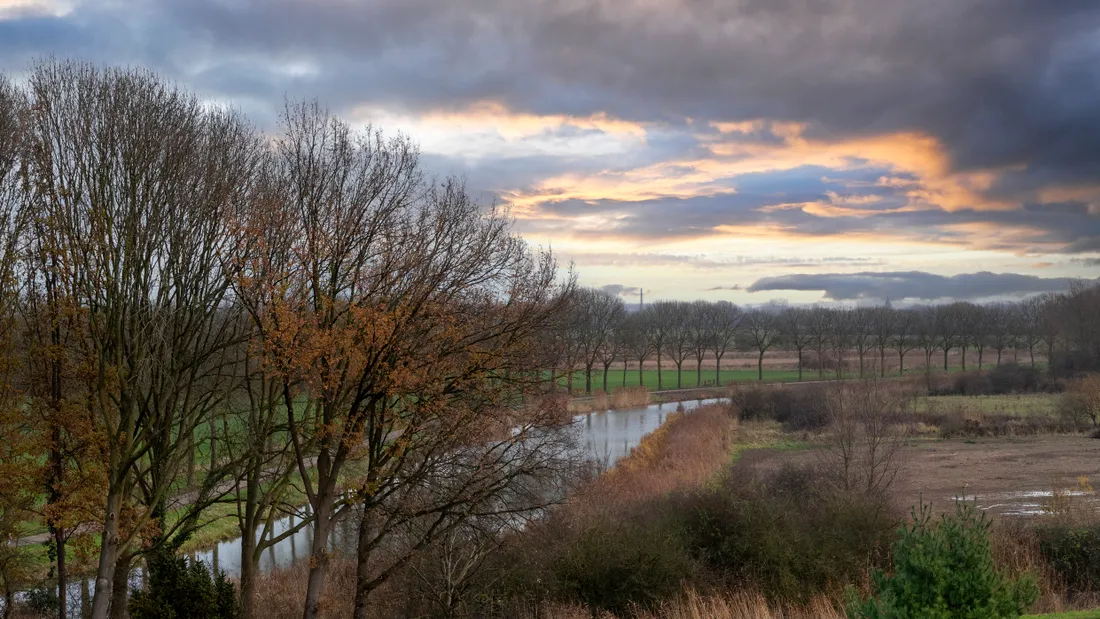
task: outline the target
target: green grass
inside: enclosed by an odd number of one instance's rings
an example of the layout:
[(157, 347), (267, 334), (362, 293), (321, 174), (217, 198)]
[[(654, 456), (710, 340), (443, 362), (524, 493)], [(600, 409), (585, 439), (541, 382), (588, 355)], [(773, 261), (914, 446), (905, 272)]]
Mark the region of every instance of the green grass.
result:
[(1100, 610), (1087, 610), (1083, 611), (1070, 611), (1066, 612), (1037, 615), (1025, 615), (1022, 619), (1100, 619)]
[(1058, 394), (1020, 394), (1018, 395), (948, 396), (936, 396), (921, 398), (917, 405), (918, 412), (926, 412), (932, 409), (943, 411), (960, 411), (977, 414), (1005, 414), (1014, 416), (1047, 415), (1056, 413), (1059, 400)]
[[(695, 368), (685, 365), (678, 388), (676, 369), (662, 369), (660, 390), (683, 388), (714, 387), (716, 375), (714, 369), (704, 369), (702, 376), (702, 384), (698, 383)], [(621, 368), (608, 373), (608, 388), (612, 390), (627, 387), (635, 387), (639, 385), (639, 373), (637, 369), (628, 370), (625, 382)], [(722, 370), (719, 382), (723, 385), (733, 382), (749, 382), (758, 380), (757, 370)], [(790, 382), (798, 380), (798, 370), (785, 370), (764, 369), (764, 382)], [(650, 391), (658, 391), (658, 373), (656, 369), (647, 369), (642, 371), (642, 384)], [(573, 391), (585, 391), (585, 373), (581, 371), (574, 374)], [(603, 389), (603, 371), (594, 369), (592, 376), (592, 390)], [(805, 380), (816, 379), (816, 373), (803, 372)], [(559, 377), (559, 383), (564, 386), (567, 382), (566, 377)]]

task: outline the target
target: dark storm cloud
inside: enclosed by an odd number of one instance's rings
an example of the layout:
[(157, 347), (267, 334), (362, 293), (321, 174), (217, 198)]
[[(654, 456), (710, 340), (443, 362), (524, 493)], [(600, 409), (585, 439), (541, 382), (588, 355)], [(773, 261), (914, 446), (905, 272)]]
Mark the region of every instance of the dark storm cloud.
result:
[[(109, 61), (154, 62), (161, 68), (230, 95), (277, 99), (285, 92), (309, 91), (342, 106), (366, 100), (400, 102), (414, 107), (451, 108), (486, 97), (534, 112), (587, 114), (603, 111), (623, 118), (649, 120), (777, 118), (811, 122), (815, 134), (830, 135), (908, 130), (926, 130), (946, 142), (959, 167), (1030, 163), (1024, 176), (1055, 180), (1092, 178), (1100, 164), (1100, 78), (1095, 70), (1100, 52), (1094, 41), (1100, 21), (1100, 6), (1091, 0), (930, 0), (922, 3), (905, 0), (671, 0), (633, 4), (610, 0), (325, 0), (167, 0), (163, 2), (90, 4), (63, 17), (14, 19), (0, 25), (0, 54), (18, 59), (48, 51), (91, 56)], [(283, 72), (288, 62), (307, 62), (317, 70), (296, 75)]]
[(801, 274), (762, 278), (747, 288), (750, 292), (773, 291), (822, 291), (825, 298), (842, 301), (866, 299), (909, 299), (931, 301), (945, 299), (981, 299), (997, 297), (1011, 297), (1037, 293), (1064, 291), (1072, 285), (1072, 280), (1061, 278), (1044, 278), (1017, 274), (984, 272), (946, 276), (917, 271), (903, 272), (864, 272), (848, 274)]
[[(547, 216), (607, 211), (626, 213), (610, 233), (641, 237), (701, 235), (720, 225), (776, 224), (797, 234), (909, 230), (928, 240), (966, 239), (943, 226), (960, 223), (1011, 225), (1033, 229), (1036, 244), (1076, 253), (1100, 252), (1100, 220), (1095, 205), (1069, 202), (1042, 205), (1035, 197), (1041, 187), (1095, 182), (1100, 170), (1100, 5), (1093, 0), (821, 0), (670, 0), (636, 3), (606, 0), (148, 0), (141, 2), (86, 2), (60, 17), (22, 12), (0, 22), (0, 67), (21, 71), (32, 58), (51, 53), (107, 63), (148, 65), (215, 98), (231, 100), (267, 125), (284, 96), (316, 96), (345, 113), (361, 103), (417, 110), (461, 111), (473, 101), (495, 100), (516, 111), (587, 116), (598, 112), (629, 120), (662, 122), (667, 130), (647, 136), (654, 158), (676, 158), (700, 149), (689, 134), (703, 131), (708, 122), (765, 119), (807, 122), (807, 136), (826, 139), (904, 131), (926, 132), (944, 143), (955, 169), (1015, 166), (996, 180), (987, 193), (1029, 205), (1016, 213), (925, 210), (860, 217), (817, 217), (796, 209), (763, 211), (762, 206), (827, 200), (833, 172), (762, 174), (737, 180), (737, 194), (633, 203), (564, 201), (545, 206)], [(538, 179), (567, 170), (583, 173), (646, 163), (635, 157), (593, 159), (580, 156), (435, 160), (442, 172), (468, 170), (480, 189), (495, 190), (535, 185)], [(847, 178), (846, 195), (878, 195), (880, 210), (903, 205), (906, 196), (872, 186), (856, 189)], [(772, 131), (753, 127), (732, 136), (767, 144), (780, 141)], [(521, 224), (545, 232), (571, 223), (546, 217)]]
[(601, 287), (600, 289), (610, 294), (617, 296), (637, 296), (639, 292), (639, 288), (635, 287), (630, 287), (620, 284), (609, 284)]

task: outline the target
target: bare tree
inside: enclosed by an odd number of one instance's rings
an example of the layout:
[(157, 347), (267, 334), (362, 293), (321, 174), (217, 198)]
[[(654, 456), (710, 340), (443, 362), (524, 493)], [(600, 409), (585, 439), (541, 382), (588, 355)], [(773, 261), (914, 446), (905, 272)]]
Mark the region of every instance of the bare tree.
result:
[(623, 368), (622, 387), (626, 386), (628, 334), (624, 328), (624, 322), (626, 318), (625, 306), (620, 299), (616, 299), (618, 303), (616, 308), (613, 312), (611, 332), (597, 353), (603, 368), (603, 392), (609, 393), (608, 377), (612, 365), (620, 358), (623, 362)]
[[(1015, 306), (1006, 304), (999, 304), (985, 308), (985, 319), (988, 323), (989, 342), (997, 354), (996, 366), (1000, 367), (1004, 350), (1012, 345), (1019, 330), (1019, 326), (1016, 320), (1017, 313)], [(979, 348), (979, 371), (982, 366), (982, 352)]]
[(841, 490), (848, 492), (854, 491), (881, 496), (886, 494), (894, 482), (902, 465), (901, 455), (906, 434), (902, 425), (902, 414), (909, 402), (904, 392), (887, 383), (874, 378), (859, 381), (837, 382), (827, 388), (826, 401), (831, 420), (828, 438), (821, 460), (823, 466)]
[(804, 350), (811, 345), (812, 337), (809, 326), (810, 312), (801, 308), (788, 308), (780, 317), (784, 343), (794, 348), (797, 354), (798, 380), (803, 381), (804, 355)]
[(626, 339), (626, 347), (629, 355), (638, 362), (638, 386), (644, 385), (644, 362), (655, 352), (656, 347), (651, 336), (653, 329), (651, 322), (652, 314), (646, 310), (628, 316), (623, 325)]
[[(211, 501), (222, 472), (211, 468), (191, 500), (181, 501), (180, 483), (193, 434), (220, 404), (224, 347), (234, 338), (222, 311), (228, 280), (221, 261), (226, 249), (222, 215), (248, 186), (249, 160), (255, 143), (250, 128), (230, 113), (200, 105), (196, 99), (141, 71), (99, 70), (82, 64), (46, 62), (35, 67), (29, 80), (34, 101), (32, 174), (46, 247), (57, 256), (53, 277), (65, 294), (87, 313), (87, 330), (79, 344), (94, 373), (87, 410), (105, 436), (103, 456), (108, 474), (106, 507), (92, 616), (97, 619), (125, 614), (126, 578), (139, 539), (152, 521), (156, 533), (143, 539), (143, 550), (193, 531), (202, 508)], [(170, 522), (163, 517), (176, 505), (186, 513)]]
[(1028, 350), (1031, 366), (1035, 368), (1035, 348), (1043, 339), (1043, 309), (1044, 301), (1042, 297), (1030, 297), (1019, 304), (1016, 309), (1022, 342)]
[(763, 362), (765, 353), (778, 342), (781, 335), (780, 323), (778, 315), (778, 307), (766, 307), (762, 308), (755, 308), (746, 312), (741, 322), (740, 335), (740, 345), (748, 350), (754, 350), (758, 355), (758, 380), (763, 382)]
[(865, 358), (867, 353), (872, 350), (874, 342), (874, 308), (858, 307), (851, 312), (851, 325), (849, 331), (851, 338), (852, 344), (856, 350), (859, 361), (859, 377), (863, 379), (865, 370)]
[(838, 380), (842, 378), (846, 362), (846, 354), (851, 348), (855, 339), (856, 327), (854, 310), (846, 308), (829, 311), (829, 341), (833, 354), (833, 359), (835, 363), (835, 375)]
[(895, 311), (893, 324), (891, 328), (892, 332), (890, 339), (893, 350), (897, 352), (899, 360), (899, 374), (904, 375), (905, 364), (904, 360), (907, 353), (919, 347), (920, 340), (918, 336), (921, 323), (921, 316), (916, 310), (905, 310)]
[(713, 348), (713, 342), (717, 336), (715, 329), (715, 324), (711, 319), (710, 315), (711, 304), (705, 301), (700, 300), (687, 305), (685, 310), (689, 335), (689, 347), (694, 355), (696, 362), (696, 387), (701, 387), (703, 383), (702, 376), (702, 365), (707, 352)]
[(653, 304), (654, 314), (662, 334), (661, 341), (664, 353), (672, 359), (677, 369), (677, 389), (682, 388), (682, 365), (691, 352), (691, 339), (692, 335), (690, 309), (690, 304), (682, 302), (670, 301), (659, 301)]
[(879, 376), (884, 379), (886, 375), (886, 351), (891, 345), (891, 341), (898, 323), (898, 312), (890, 306), (882, 306), (870, 309), (868, 316), (874, 347), (879, 351)]
[(727, 301), (721, 301), (707, 306), (706, 318), (711, 324), (710, 330), (711, 336), (710, 343), (716, 359), (716, 374), (715, 385), (721, 385), (721, 365), (722, 359), (729, 351), (734, 349), (736, 345), (736, 335), (743, 316), (741, 309), (737, 306)]
[[(574, 327), (577, 331), (577, 339), (585, 371), (585, 393), (590, 395), (592, 391), (592, 372), (595, 365), (608, 350), (615, 328), (625, 314), (625, 307), (621, 299), (602, 290), (588, 289), (579, 289), (576, 298), (577, 321)], [(606, 392), (606, 369), (604, 375), (604, 389)], [(614, 360), (613, 356), (605, 368)]]
[(276, 149), (291, 190), (279, 212), (293, 232), (289, 267), (272, 274), (274, 295), (247, 303), (265, 344), (265, 368), (281, 382), (288, 436), (313, 516), (314, 532), (304, 617), (316, 617), (328, 562), (327, 538), (333, 522), (351, 507), (359, 514), (355, 617), (367, 614), (369, 595), (423, 547), (472, 518), (494, 513), (530, 511), (560, 495), (542, 491), (570, 453), (556, 430), (570, 422), (557, 400), (536, 400), (542, 388), (540, 339), (574, 303), (574, 280), (558, 281), (556, 263), (549, 254), (533, 254), (511, 231), (506, 213), (474, 203), (459, 180), (427, 184), (420, 171), (416, 149), (404, 138), (386, 140), (371, 130), (359, 134), (315, 104), (288, 105)]
[(830, 310), (819, 306), (815, 306), (809, 310), (807, 317), (807, 325), (810, 336), (810, 346), (815, 352), (818, 369), (818, 378), (822, 379), (824, 375), (824, 370), (826, 363), (826, 352), (830, 343), (830, 336), (832, 325), (832, 318)]
[(933, 307), (920, 308), (915, 320), (916, 325), (915, 334), (916, 345), (924, 351), (926, 382), (931, 389), (932, 356), (939, 347), (942, 312)]
[[(950, 305), (936, 306), (934, 310), (936, 314), (936, 331), (938, 348), (943, 352), (943, 368), (945, 372), (949, 370), (948, 361), (949, 352), (956, 347), (965, 346), (963, 339), (966, 329), (963, 321), (966, 314), (965, 305), (960, 303), (954, 303)], [(965, 348), (963, 354), (963, 367), (965, 370)]]

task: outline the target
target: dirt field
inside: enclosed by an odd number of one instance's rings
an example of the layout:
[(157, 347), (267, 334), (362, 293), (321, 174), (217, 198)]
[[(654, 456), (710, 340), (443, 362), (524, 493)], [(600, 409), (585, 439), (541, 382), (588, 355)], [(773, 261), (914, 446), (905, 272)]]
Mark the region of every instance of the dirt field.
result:
[[(915, 505), (921, 496), (938, 511), (951, 510), (954, 498), (964, 496), (989, 513), (1002, 516), (1034, 516), (1048, 513), (1053, 501), (1072, 501), (1074, 508), (1100, 508), (1100, 498), (1081, 486), (1082, 476), (1092, 483), (1100, 484), (1100, 440), (1074, 436), (1037, 436), (1018, 438), (959, 439), (916, 442), (905, 449), (905, 467), (894, 488), (898, 504), (904, 506)], [(784, 462), (817, 463), (822, 452), (813, 450), (796, 452), (762, 449), (744, 452), (735, 468), (746, 472), (775, 470)], [(1055, 490), (1061, 496), (1052, 499)]]

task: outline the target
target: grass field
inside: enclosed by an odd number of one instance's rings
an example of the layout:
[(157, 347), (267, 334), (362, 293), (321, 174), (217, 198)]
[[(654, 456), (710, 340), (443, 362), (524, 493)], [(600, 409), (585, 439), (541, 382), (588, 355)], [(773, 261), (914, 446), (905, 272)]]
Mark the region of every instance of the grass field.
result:
[(1087, 610), (1083, 611), (1071, 611), (1067, 612), (1037, 615), (1026, 615), (1021, 619), (1100, 619), (1100, 610)]
[[(681, 377), (680, 388), (709, 387), (715, 386), (716, 374), (713, 369), (703, 371), (701, 385), (697, 380), (696, 370), (685, 367)], [(622, 369), (608, 372), (608, 389), (612, 390), (627, 387), (635, 387), (639, 385), (639, 373), (637, 369), (632, 369), (627, 372), (625, 382)], [(722, 370), (720, 380), (722, 386), (731, 382), (744, 382), (758, 380), (757, 370)], [(798, 370), (764, 370), (764, 380), (773, 382), (798, 380)], [(674, 368), (661, 370), (660, 389), (677, 389), (677, 374)], [(658, 390), (658, 370), (645, 368), (642, 372), (642, 384), (650, 391)], [(574, 375), (573, 386), (574, 391), (585, 391), (585, 372), (579, 372)], [(592, 376), (592, 390), (603, 389), (603, 371), (594, 370)], [(564, 386), (568, 382), (564, 376), (558, 380)], [(810, 380), (810, 375), (806, 374), (806, 379)]]
[(918, 411), (925, 412), (934, 409), (942, 411), (959, 411), (976, 414), (1004, 414), (1014, 416), (1044, 415), (1056, 413), (1059, 400), (1058, 394), (1038, 393), (1037, 394), (962, 396), (937, 396), (922, 398), (917, 404)]
[[(678, 384), (676, 368), (666, 368), (661, 370), (660, 388), (658, 385), (658, 373), (656, 369), (646, 369), (642, 371), (641, 383), (650, 391), (666, 390), (681, 388), (711, 387), (733, 383), (758, 381), (757, 369), (740, 369), (722, 370), (717, 384), (714, 368), (704, 369), (701, 377), (702, 381), (698, 383), (696, 369), (685, 364)], [(613, 390), (625, 387), (635, 387), (639, 385), (639, 371), (635, 368), (629, 369), (624, 376), (621, 367), (608, 373), (608, 389)], [(764, 382), (795, 382), (800, 379), (797, 369), (772, 369), (764, 368), (763, 378)], [(574, 374), (573, 387), (574, 393), (583, 393), (585, 389), (585, 375), (582, 370)], [(592, 378), (592, 390), (603, 389), (603, 371), (593, 369)], [(819, 377), (816, 371), (804, 370), (802, 381), (817, 381)], [(824, 373), (823, 378), (827, 380), (835, 379), (836, 374), (830, 371)], [(922, 370), (907, 371), (905, 375), (924, 375)], [(566, 386), (567, 378), (563, 376), (558, 379), (560, 385)], [(859, 373), (847, 373), (844, 378), (857, 378)], [(886, 377), (898, 377), (897, 372), (888, 372)], [(951, 372), (959, 371), (959, 368), (952, 368)]]

